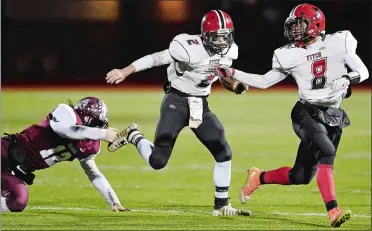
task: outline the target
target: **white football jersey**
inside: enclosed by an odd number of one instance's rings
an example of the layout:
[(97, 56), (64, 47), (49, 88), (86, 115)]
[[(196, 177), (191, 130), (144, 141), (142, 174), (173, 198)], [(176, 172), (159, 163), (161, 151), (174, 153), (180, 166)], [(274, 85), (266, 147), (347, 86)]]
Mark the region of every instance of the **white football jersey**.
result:
[(215, 74), (215, 69), (218, 65), (226, 68), (231, 66), (233, 60), (237, 59), (238, 55), (238, 47), (234, 42), (232, 45), (227, 54), (223, 56), (216, 54), (211, 56), (206, 50), (201, 39), (200, 35), (195, 35), (181, 34), (176, 36), (170, 44), (169, 51), (174, 60), (167, 69), (168, 79), (172, 87), (183, 92), (191, 95), (204, 96), (210, 94), (212, 83), (219, 79)]
[(292, 75), (296, 80), (299, 90), (299, 97), (311, 103), (324, 106), (338, 106), (341, 102), (346, 93), (347, 89), (336, 91), (331, 91), (331, 85), (334, 80), (338, 79), (347, 74), (347, 69), (345, 65), (345, 59), (346, 53), (351, 52), (355, 53), (357, 45), (357, 41), (349, 31), (340, 31), (333, 34), (327, 34), (324, 40), (320, 39), (314, 43), (304, 48), (289, 45), (279, 48), (274, 51), (273, 64), (273, 69), (278, 69)]

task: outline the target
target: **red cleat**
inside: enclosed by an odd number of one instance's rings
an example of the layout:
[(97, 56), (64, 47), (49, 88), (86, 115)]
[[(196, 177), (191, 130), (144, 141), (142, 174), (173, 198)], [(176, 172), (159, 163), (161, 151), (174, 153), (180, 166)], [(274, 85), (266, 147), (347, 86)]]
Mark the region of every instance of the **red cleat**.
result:
[(349, 210), (344, 211), (342, 210), (338, 207), (331, 209), (328, 213), (330, 224), (333, 227), (340, 227), (341, 225), (342, 224), (347, 221), (351, 218), (351, 211)]
[(260, 179), (259, 177), (260, 175), (263, 171), (257, 168), (253, 167), (252, 168), (248, 170), (248, 176), (246, 184), (241, 188), (240, 198), (240, 202), (243, 204), (245, 204), (251, 197), (254, 191), (258, 189), (260, 186)]

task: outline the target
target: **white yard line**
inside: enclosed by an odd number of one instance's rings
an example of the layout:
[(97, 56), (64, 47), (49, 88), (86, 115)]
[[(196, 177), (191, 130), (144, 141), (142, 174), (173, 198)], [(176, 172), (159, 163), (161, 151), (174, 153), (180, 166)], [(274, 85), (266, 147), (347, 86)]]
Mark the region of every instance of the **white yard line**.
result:
[[(25, 209), (28, 210), (60, 210), (81, 211), (103, 211), (104, 209), (93, 208), (89, 208), (67, 207), (59, 207), (37, 206), (30, 206)], [(253, 210), (253, 215), (256, 214), (277, 215), (286, 216), (324, 216), (328, 215), (324, 213), (304, 213), (282, 212), (270, 212), (258, 213), (260, 212), (255, 213)], [(202, 213), (207, 214), (212, 212), (210, 212), (199, 210), (195, 211), (195, 210), (191, 211), (177, 210), (164, 210), (142, 209), (134, 209), (131, 211), (138, 212), (143, 212), (164, 213), (193, 213), (191, 212)], [(366, 218), (372, 218), (372, 215), (362, 214), (354, 214), (351, 216), (355, 217)]]

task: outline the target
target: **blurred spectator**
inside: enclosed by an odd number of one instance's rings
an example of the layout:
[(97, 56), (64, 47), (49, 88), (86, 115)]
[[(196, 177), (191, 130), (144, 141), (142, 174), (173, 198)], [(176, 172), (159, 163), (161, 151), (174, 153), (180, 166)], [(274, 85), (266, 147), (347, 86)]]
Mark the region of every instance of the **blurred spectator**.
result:
[(47, 73), (50, 74), (54, 72), (55, 72), (56, 69), (59, 61), (59, 59), (58, 55), (54, 52), (50, 52), (43, 55), (42, 56), (40, 60), (42, 65)]
[(25, 54), (14, 57), (16, 58), (15, 59), (16, 67), (19, 75), (24, 75), (30, 71), (31, 69), (31, 57), (29, 55)]

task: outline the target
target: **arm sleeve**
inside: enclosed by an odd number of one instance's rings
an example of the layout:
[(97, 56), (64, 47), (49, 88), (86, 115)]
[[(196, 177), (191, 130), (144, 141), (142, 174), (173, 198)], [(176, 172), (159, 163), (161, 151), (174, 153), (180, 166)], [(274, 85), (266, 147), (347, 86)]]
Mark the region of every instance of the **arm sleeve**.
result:
[(233, 78), (238, 81), (246, 85), (262, 89), (265, 89), (270, 87), (281, 81), (286, 78), (288, 74), (278, 69), (272, 69), (264, 75), (252, 74), (243, 72), (239, 70), (235, 70), (235, 74)]
[(345, 48), (346, 52), (345, 57), (345, 62), (352, 70), (352, 72), (349, 72), (348, 75), (352, 84), (356, 84), (365, 80), (369, 77), (369, 73), (367, 68), (360, 58), (356, 53), (357, 43), (357, 41), (351, 33), (350, 31), (347, 31), (345, 38)]
[(165, 64), (169, 64), (174, 61), (173, 60), (170, 54), (168, 49), (148, 55), (145, 56), (133, 62), (132, 65), (135, 67), (136, 71), (136, 72), (143, 71), (143, 70), (158, 66), (167, 65)]
[(347, 53), (345, 57), (345, 62), (352, 70), (352, 72), (349, 72), (348, 75), (352, 84), (356, 84), (368, 79), (369, 75), (368, 69), (367, 68), (360, 58), (356, 53)]
[(91, 155), (83, 159), (80, 159), (80, 164), (87, 176), (94, 186), (101, 194), (108, 204), (111, 206), (115, 204), (120, 204), (120, 202), (115, 192), (106, 178), (99, 170), (94, 160), (94, 159), (97, 154), (93, 155)]
[(51, 113), (50, 124), (51, 128), (59, 135), (62, 137), (75, 140), (90, 139), (95, 140), (104, 139), (106, 134), (106, 129), (95, 128), (89, 127), (82, 125), (76, 125), (76, 121), (77, 122), (75, 113), (71, 107), (65, 104), (59, 104), (57, 108)]
[(233, 78), (242, 83), (250, 86), (262, 89), (265, 89), (270, 87), (283, 80), (287, 77), (289, 73), (283, 69), (277, 57), (274, 52), (274, 54), (272, 60), (272, 70), (263, 75), (253, 74), (246, 73), (238, 70), (235, 71), (235, 74)]

